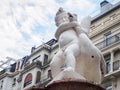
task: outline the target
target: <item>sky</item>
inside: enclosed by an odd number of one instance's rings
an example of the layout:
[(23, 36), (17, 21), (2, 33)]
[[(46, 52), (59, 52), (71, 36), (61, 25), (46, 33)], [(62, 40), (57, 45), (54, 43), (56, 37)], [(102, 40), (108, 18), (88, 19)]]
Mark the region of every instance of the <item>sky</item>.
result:
[[(53, 38), (55, 38), (54, 35), (56, 28), (54, 20), (55, 15), (59, 7), (63, 7), (66, 11), (70, 12), (75, 13), (78, 15), (79, 21), (84, 17), (90, 15), (90, 16), (96, 12), (100, 9), (100, 7), (99, 3), (104, 0), (0, 0), (0, 61), (5, 61), (7, 56), (15, 59), (16, 60), (30, 54), (31, 48), (31, 47), (35, 46), (37, 47), (43, 43), (48, 41)], [(120, 0), (106, 0), (113, 3), (120, 1)]]

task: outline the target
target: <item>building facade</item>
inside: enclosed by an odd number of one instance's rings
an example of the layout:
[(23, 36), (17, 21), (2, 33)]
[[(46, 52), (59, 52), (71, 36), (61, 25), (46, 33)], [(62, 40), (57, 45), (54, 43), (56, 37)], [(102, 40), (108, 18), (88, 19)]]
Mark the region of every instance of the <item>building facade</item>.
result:
[(32, 53), (28, 56), (26, 56), (14, 63), (10, 66), (10, 68), (5, 69), (0, 72), (0, 90), (24, 90), (29, 88), (33, 86), (39, 85), (41, 87), (45, 85), (52, 80), (52, 76), (51, 71), (49, 65), (52, 58), (56, 53), (58, 50), (58, 45), (57, 40), (53, 39), (43, 44), (36, 48), (34, 47), (32, 47), (31, 52)]
[(101, 12), (97, 16), (92, 19), (91, 31), (89, 35), (94, 44), (100, 49), (104, 56), (106, 63), (106, 74), (102, 83), (103, 83), (103, 86), (106, 87), (107, 90), (120, 90), (120, 2), (116, 3), (118, 4), (113, 5), (110, 3), (106, 1), (104, 1), (100, 3), (101, 7)]
[[(92, 18), (91, 30), (89, 34), (90, 39), (91, 39), (96, 46), (100, 49), (104, 56), (106, 63), (106, 74), (103, 80), (102, 85), (108, 90), (119, 90), (120, 88), (120, 2), (119, 2), (114, 5), (113, 5), (106, 1), (104, 1), (100, 3), (101, 7), (101, 13)], [(58, 50), (59, 49), (58, 46), (57, 40), (53, 39), (43, 44), (36, 48), (37, 47), (32, 47), (31, 52), (31, 54), (22, 58), (11, 65), (10, 68), (4, 69), (1, 71), (0, 72), (0, 90), (24, 90), (29, 88), (33, 86), (37, 86), (41, 87), (45, 85), (52, 80), (52, 76), (50, 67), (49, 65), (51, 60)]]

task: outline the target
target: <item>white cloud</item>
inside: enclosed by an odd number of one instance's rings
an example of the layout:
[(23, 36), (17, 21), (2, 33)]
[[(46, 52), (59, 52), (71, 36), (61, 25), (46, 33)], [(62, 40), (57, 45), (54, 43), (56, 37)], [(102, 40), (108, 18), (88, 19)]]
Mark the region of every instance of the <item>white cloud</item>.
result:
[(74, 8), (72, 9), (78, 9), (79, 11), (83, 11), (87, 9), (85, 8), (90, 9), (88, 8), (93, 9), (95, 5), (96, 4), (94, 4), (89, 0), (66, 0), (65, 4), (63, 4), (67, 7), (72, 8), (70, 9)]
[(96, 6), (96, 4), (90, 1), (93, 1), (91, 0), (67, 0), (63, 3), (65, 4), (62, 4), (62, 7), (66, 8), (67, 10), (77, 14), (79, 17), (80, 18), (84, 16), (82, 15), (86, 15), (90, 14), (90, 12), (94, 11)]
[[(60, 6), (62, 6), (67, 10), (74, 12), (75, 10), (75, 13), (79, 14), (88, 8), (89, 11), (95, 8), (95, 4), (91, 3), (90, 0), (67, 0), (63, 2), (65, 3), (60, 4), (54, 0), (0, 0), (0, 10), (1, 8), (0, 15), (0, 55), (0, 60), (5, 58), (5, 57), (9, 56), (16, 59), (17, 58), (22, 58), (22, 56), (29, 54), (32, 46), (37, 45), (37, 46), (41, 44), (41, 40), (43, 39), (46, 41), (52, 38), (53, 38), (54, 33), (55, 31), (54, 16)], [(36, 25), (40, 25), (41, 27), (39, 33), (35, 33), (34, 29)], [(43, 27), (46, 27), (45, 30)], [(41, 29), (43, 28), (43, 30)], [(41, 33), (42, 32), (44, 33)], [(28, 36), (30, 37), (27, 37)]]

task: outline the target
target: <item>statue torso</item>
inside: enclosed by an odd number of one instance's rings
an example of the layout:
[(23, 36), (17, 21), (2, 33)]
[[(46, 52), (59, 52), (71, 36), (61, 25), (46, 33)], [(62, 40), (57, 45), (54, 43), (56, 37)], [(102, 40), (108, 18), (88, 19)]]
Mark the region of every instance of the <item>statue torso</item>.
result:
[(62, 48), (71, 44), (72, 43), (78, 42), (78, 38), (75, 31), (71, 28), (72, 29), (67, 30), (62, 33), (61, 34), (59, 38), (59, 42), (60, 48)]

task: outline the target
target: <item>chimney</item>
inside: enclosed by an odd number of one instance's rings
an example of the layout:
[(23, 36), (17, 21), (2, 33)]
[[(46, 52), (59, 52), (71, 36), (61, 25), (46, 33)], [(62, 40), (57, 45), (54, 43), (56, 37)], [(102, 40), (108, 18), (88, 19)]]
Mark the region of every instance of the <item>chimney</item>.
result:
[(100, 3), (101, 9), (101, 13), (103, 13), (111, 9), (112, 8), (112, 4), (106, 0), (105, 0)]
[(35, 46), (31, 48), (31, 53), (33, 53), (36, 48), (35, 47)]

